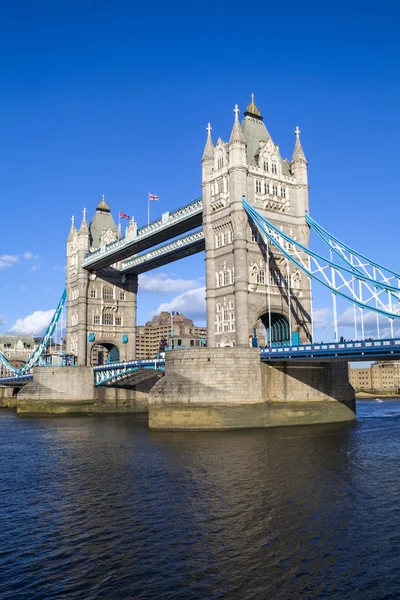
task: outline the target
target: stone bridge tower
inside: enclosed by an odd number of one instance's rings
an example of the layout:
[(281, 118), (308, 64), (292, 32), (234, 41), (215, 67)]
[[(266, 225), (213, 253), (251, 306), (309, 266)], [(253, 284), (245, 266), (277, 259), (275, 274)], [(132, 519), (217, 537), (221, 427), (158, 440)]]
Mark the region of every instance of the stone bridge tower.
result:
[(209, 347), (248, 346), (255, 327), (260, 345), (305, 342), (311, 340), (311, 286), (308, 278), (271, 245), (268, 250), (242, 207), (242, 196), (269, 220), (289, 235), (308, 246), (309, 230), (305, 217), (308, 207), (308, 190), (307, 163), (300, 141), (300, 130), (296, 129), (296, 138), (292, 160), (282, 159), (279, 148), (272, 139), (263, 121), (260, 110), (255, 104), (253, 100), (247, 105), (243, 120), (239, 122), (239, 109), (235, 107), (235, 118), (229, 142), (223, 142), (219, 137), (215, 147), (212, 142), (210, 125), (202, 159), (203, 219), (206, 247), (207, 332)]
[(76, 356), (79, 365), (95, 365), (105, 363), (109, 361), (130, 360), (135, 357), (136, 318), (137, 296), (137, 275), (121, 275), (117, 268), (118, 264), (97, 271), (90, 272), (82, 268), (82, 263), (87, 252), (92, 251), (118, 238), (120, 234), (110, 212), (110, 208), (105, 202), (104, 197), (98, 205), (93, 219), (88, 226), (86, 219), (86, 208), (79, 230), (75, 228), (74, 218), (67, 242), (66, 276), (67, 298), (67, 323), (66, 332), (67, 352)]

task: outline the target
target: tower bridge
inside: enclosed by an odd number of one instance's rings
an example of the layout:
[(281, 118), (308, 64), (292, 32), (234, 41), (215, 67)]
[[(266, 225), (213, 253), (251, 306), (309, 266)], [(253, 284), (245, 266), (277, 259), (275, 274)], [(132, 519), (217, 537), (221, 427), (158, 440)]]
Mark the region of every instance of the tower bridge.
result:
[[(296, 128), (292, 160), (284, 159), (265, 125), (253, 96), (240, 123), (239, 110), (236, 105), (230, 140), (213, 143), (211, 126), (207, 126), (207, 137), (202, 159), (202, 197), (139, 229), (133, 218), (123, 237), (103, 196), (90, 223), (85, 212), (78, 229), (73, 218), (67, 241), (66, 298), (66, 352), (75, 358), (76, 368), (57, 367), (52, 374), (39, 364), (50, 335), (49, 330), (24, 367), (9, 370), (10, 378), (24, 378), (19, 409), (26, 413), (39, 401), (59, 407), (68, 393), (77, 408), (94, 389), (91, 410), (133, 409), (144, 400), (149, 403), (149, 421), (152, 428), (190, 428), (264, 426), (354, 419), (354, 391), (348, 383), (346, 360), (398, 357), (400, 344), (394, 337), (393, 325), (399, 318), (400, 276), (348, 247), (309, 216), (308, 195), (308, 165), (300, 140), (300, 130)], [(190, 255), (205, 251), (207, 334), (207, 348), (168, 352), (165, 359), (147, 365), (135, 360), (138, 275)], [(317, 345), (313, 341), (312, 283), (323, 285), (333, 294), (334, 339)], [(351, 345), (338, 343), (337, 298), (351, 302), (361, 313), (361, 340)], [(389, 319), (391, 330), (390, 340), (377, 339), (369, 344), (364, 343), (363, 315), (366, 310), (374, 311), (378, 319)], [(309, 248), (310, 231), (314, 231), (325, 245), (327, 257)], [(100, 357), (109, 364), (97, 367)], [(2, 365), (7, 369), (7, 360), (0, 354)], [(49, 329), (59, 317), (60, 305)]]

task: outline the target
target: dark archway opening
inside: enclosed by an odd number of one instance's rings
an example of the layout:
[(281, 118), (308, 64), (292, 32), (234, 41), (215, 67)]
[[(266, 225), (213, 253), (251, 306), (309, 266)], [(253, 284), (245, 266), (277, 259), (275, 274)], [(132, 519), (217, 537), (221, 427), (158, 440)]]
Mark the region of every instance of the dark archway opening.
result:
[(278, 313), (272, 312), (269, 316), (268, 312), (260, 317), (260, 318), (266, 330), (266, 338), (268, 346), (276, 346), (289, 345), (291, 341), (289, 320), (283, 315)]
[(101, 343), (93, 345), (91, 352), (91, 365), (94, 366), (104, 365), (117, 362), (120, 362), (120, 353), (118, 347), (111, 343)]

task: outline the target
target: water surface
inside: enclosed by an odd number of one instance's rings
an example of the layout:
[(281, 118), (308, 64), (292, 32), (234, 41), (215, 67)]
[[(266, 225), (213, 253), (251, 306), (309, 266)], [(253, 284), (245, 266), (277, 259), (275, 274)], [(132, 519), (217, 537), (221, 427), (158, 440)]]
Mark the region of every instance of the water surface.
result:
[(11, 411), (0, 411), (0, 596), (4, 600), (97, 599), (250, 599), (277, 598), (398, 599), (400, 595), (400, 401), (359, 401), (357, 423), (247, 431), (187, 433), (149, 432), (145, 416), (111, 416), (64, 418), (20, 419)]

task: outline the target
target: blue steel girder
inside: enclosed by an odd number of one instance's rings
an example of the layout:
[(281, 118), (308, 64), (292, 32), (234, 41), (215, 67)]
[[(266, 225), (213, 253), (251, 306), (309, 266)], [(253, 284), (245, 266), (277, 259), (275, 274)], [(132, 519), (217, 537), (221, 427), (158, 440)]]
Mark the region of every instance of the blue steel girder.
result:
[(20, 385), (25, 385), (31, 381), (33, 380), (33, 374), (29, 374), (25, 375), (12, 375), (8, 377), (4, 377), (0, 378), (0, 385), (3, 386), (8, 386), (17, 387)]
[(260, 348), (260, 358), (262, 362), (288, 361), (331, 360), (365, 361), (374, 360), (393, 360), (400, 357), (400, 339), (395, 339), (375, 340), (369, 340), (346, 342), (331, 342), (316, 344), (307, 344), (295, 346), (284, 346), (264, 348)]
[(122, 263), (120, 270), (123, 273), (133, 273), (140, 274), (166, 264), (205, 250), (205, 241), (202, 229), (187, 236), (174, 241), (169, 244), (162, 246), (144, 254), (134, 257)]
[(139, 371), (151, 371), (155, 372), (160, 371), (164, 371), (165, 367), (165, 359), (150, 359), (148, 360), (144, 360), (130, 361), (95, 367), (93, 368), (96, 387), (109, 385), (114, 382), (116, 382), (129, 375)]
[(356, 270), (361, 272), (374, 282), (379, 276), (382, 283), (390, 283), (390, 280), (396, 280), (398, 284), (392, 286), (399, 291), (400, 283), (400, 274), (368, 258), (364, 255), (353, 249), (326, 230), (306, 213), (306, 222), (314, 232), (315, 231), (325, 244), (329, 246), (335, 254), (347, 264), (353, 271)]
[[(383, 281), (373, 280), (367, 275), (348, 265), (340, 265), (305, 246), (279, 229), (269, 221), (243, 198), (243, 206), (249, 216), (257, 226), (269, 253), (269, 244), (274, 245), (279, 252), (298, 267), (311, 279), (321, 284), (330, 290), (333, 294), (348, 300), (363, 309), (367, 309), (392, 319), (400, 319), (400, 313), (392, 310), (392, 300), (400, 301), (399, 289)], [(386, 303), (382, 298), (387, 298)]]
[(117, 240), (105, 245), (86, 256), (82, 266), (86, 269), (91, 270), (98, 270), (129, 258), (147, 249), (171, 239), (196, 228), (202, 225), (203, 209), (202, 199), (200, 198), (171, 213), (167, 213), (160, 219), (138, 230), (136, 234), (133, 238), (127, 237)]
[(44, 335), (39, 343), (31, 355), (23, 366), (19, 368), (13, 367), (5, 357), (0, 352), (0, 362), (9, 373), (22, 375), (27, 373), (34, 367), (40, 363), (41, 357), (47, 348), (53, 335), (58, 322), (61, 316), (66, 300), (67, 294), (65, 289)]

